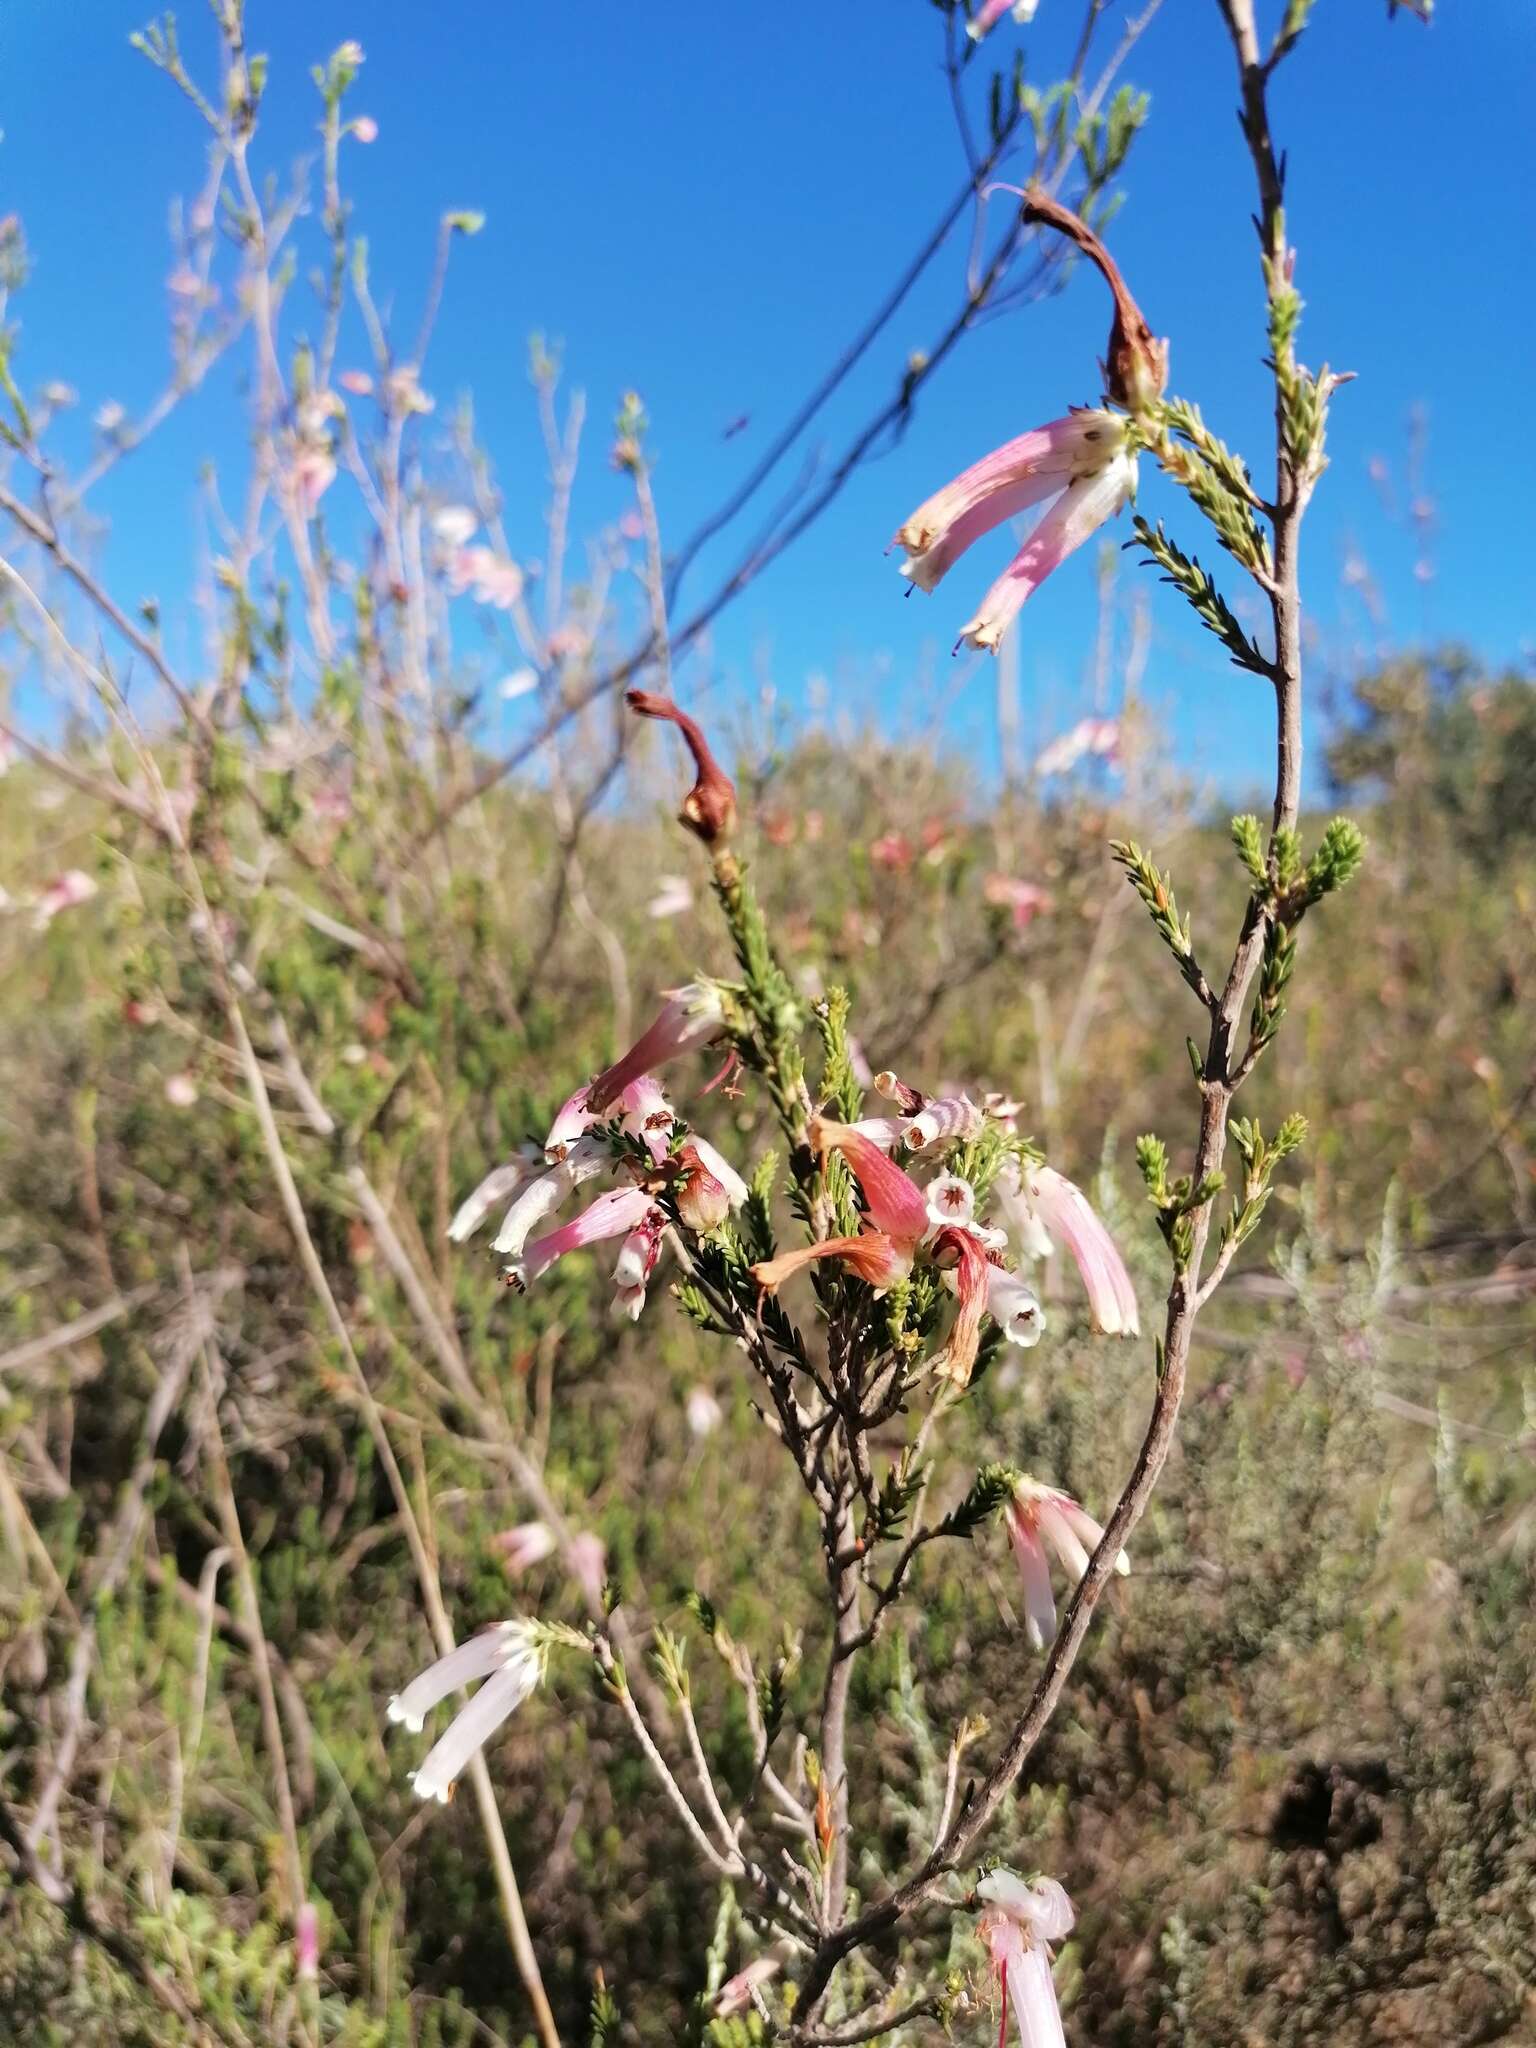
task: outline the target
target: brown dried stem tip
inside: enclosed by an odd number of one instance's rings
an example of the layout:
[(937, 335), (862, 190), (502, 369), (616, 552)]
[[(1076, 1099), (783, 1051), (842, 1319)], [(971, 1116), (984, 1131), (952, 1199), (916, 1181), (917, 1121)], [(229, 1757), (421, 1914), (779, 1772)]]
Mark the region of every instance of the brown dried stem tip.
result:
[(1100, 271), (1114, 296), (1115, 310), (1103, 371), (1107, 398), (1133, 412), (1142, 411), (1163, 395), (1168, 375), (1168, 343), (1156, 339), (1116, 265), (1103, 243), (1077, 214), (1036, 186), (1026, 192), (1023, 220), (1052, 227), (1073, 241)]
[(693, 757), (697, 777), (681, 806), (678, 820), (712, 850), (722, 849), (735, 829), (737, 818), (736, 794), (733, 783), (716, 762), (698, 724), (665, 695), (633, 689), (626, 694), (627, 706), (640, 715), (676, 724)]

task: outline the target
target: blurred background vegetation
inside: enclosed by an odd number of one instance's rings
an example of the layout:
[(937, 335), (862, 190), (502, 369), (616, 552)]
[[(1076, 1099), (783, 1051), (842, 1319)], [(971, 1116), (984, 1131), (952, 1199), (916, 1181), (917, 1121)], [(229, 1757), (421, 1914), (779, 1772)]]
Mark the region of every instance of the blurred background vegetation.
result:
[[(377, 2045), (531, 2041), (471, 1800), (420, 1810), (381, 1705), (431, 1654), (420, 1588), (353, 1374), (287, 1227), (199, 931), (210, 917), (238, 932), (252, 1032), (319, 1255), (431, 1545), (456, 1631), (527, 1608), (580, 1622), (584, 1609), (557, 1556), (512, 1582), (494, 1537), (538, 1512), (484, 1416), (499, 1416), (571, 1522), (600, 1536), (630, 1612), (688, 1632), (700, 1714), (737, 1788), (752, 1761), (740, 1700), (687, 1607), (695, 1589), (761, 1654), (783, 1637), (790, 1724), (812, 1707), (815, 1625), (803, 1496), (756, 1417), (738, 1355), (677, 1316), (659, 1283), (638, 1327), (610, 1320), (597, 1262), (570, 1258), (523, 1300), (502, 1294), (491, 1255), (445, 1241), (455, 1203), (643, 1023), (658, 989), (731, 964), (695, 851), (665, 818), (677, 768), (650, 733), (631, 738), (629, 785), (658, 799), (571, 812), (546, 781), (506, 783), (438, 831), (422, 829), (459, 762), (410, 745), (341, 668), (288, 758), (271, 727), (203, 762), (163, 749), (166, 782), (198, 792), (189, 825), (207, 904), (149, 830), (17, 760), (2, 785), (0, 946), (0, 1773), (44, 1867), (83, 1874), (51, 1904), (0, 1851), (0, 2034), (26, 2044), (320, 2040)], [(1057, 1968), (1072, 2039), (1114, 2045), (1536, 2041), (1536, 1117), (1536, 689), (1445, 650), (1398, 658), (1360, 680), (1328, 751), (1327, 779), (1371, 842), (1362, 878), (1305, 931), (1288, 1027), (1255, 1079), (1250, 1112), (1310, 1118), (1308, 1151), (1198, 1330), (1193, 1386), (1172, 1466), (995, 1848), (1066, 1883), (1082, 1916)], [(788, 729), (763, 712), (734, 733), (746, 853), (789, 967), (808, 994), (843, 983), (869, 1065), (1015, 1095), (1031, 1131), (1111, 1218), (1154, 1324), (1165, 1261), (1130, 1158), (1137, 1132), (1188, 1128), (1190, 1000), (1104, 849), (1161, 815), (1155, 850), (1204, 926), (1236, 924), (1245, 887), (1222, 817), (1178, 782), (1134, 706), (1125, 717), (1125, 772), (979, 794), (969, 764), (853, 730)], [(676, 2040), (719, 1909), (612, 1707), (559, 1669), (489, 1753), (545, 1978), (568, 2038), (582, 2041), (599, 1971), (636, 2043)], [(926, 1840), (955, 1723), (1013, 1714), (1033, 1675), (1000, 1533), (958, 1554), (924, 1553), (916, 1606), (861, 1668), (853, 1729), (885, 1870)], [(1151, 1349), (1090, 1338), (1064, 1284), (1046, 1345), (992, 1366), (967, 1400), (958, 1451), (1035, 1468), (1107, 1511), (1146, 1418)], [(738, 1163), (758, 1156), (771, 1120), (751, 1083), (707, 1127)], [(296, 1980), (289, 1842), (322, 1922), (319, 1982)], [(98, 889), (50, 918), (27, 908), (28, 880), (79, 868)], [(481, 1405), (470, 1414), (422, 1334), (434, 1317), (460, 1349)], [(924, 1922), (910, 1947), (965, 1971), (980, 1953)], [(1036, 884), (1049, 904), (1016, 921), (1006, 881)]]

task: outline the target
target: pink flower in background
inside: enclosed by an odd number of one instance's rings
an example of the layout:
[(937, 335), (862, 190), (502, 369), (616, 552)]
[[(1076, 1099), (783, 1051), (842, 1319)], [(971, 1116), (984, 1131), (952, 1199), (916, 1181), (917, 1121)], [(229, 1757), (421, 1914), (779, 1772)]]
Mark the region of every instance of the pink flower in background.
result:
[(772, 1957), (764, 1956), (756, 1959), (722, 1985), (715, 1998), (713, 2012), (716, 2018), (734, 2017), (746, 2012), (752, 2004), (754, 1993), (758, 1992), (780, 1972), (781, 1964)]
[(699, 1385), (690, 1389), (685, 1402), (685, 1415), (690, 1432), (697, 1438), (702, 1439), (712, 1434), (723, 1422), (723, 1410), (719, 1401), (706, 1387)]
[(17, 757), (16, 747), (8, 732), (0, 729), (0, 778), (7, 773)]
[(1067, 773), (1085, 757), (1104, 758), (1113, 765), (1118, 762), (1121, 731), (1119, 721), (1100, 718), (1085, 718), (1049, 744), (1036, 759), (1035, 772), (1043, 778)]
[(891, 872), (905, 872), (912, 866), (915, 855), (911, 843), (903, 834), (884, 834), (870, 845), (870, 859), (875, 866)]
[(1079, 1189), (1063, 1176), (1047, 1166), (1027, 1165), (998, 1177), (998, 1201), (1025, 1250), (1033, 1256), (1049, 1255), (1054, 1237), (1060, 1237), (1076, 1263), (1088, 1297), (1091, 1326), (1105, 1335), (1139, 1336), (1139, 1316), (1134, 1290), (1126, 1267), (1110, 1235)]
[(533, 1520), (498, 1533), (492, 1540), (509, 1572), (519, 1575), (549, 1558), (557, 1547), (553, 1533), (542, 1520)]
[(164, 1085), (165, 1099), (171, 1106), (180, 1109), (187, 1109), (196, 1105), (199, 1093), (196, 1083), (190, 1075), (183, 1072), (168, 1077)]
[(472, 508), (461, 504), (451, 503), (442, 506), (433, 513), (431, 520), (433, 536), (444, 548), (456, 551), (465, 549), (479, 525), (478, 516)]
[(524, 587), (524, 573), (517, 564), (487, 545), (458, 547), (449, 559), (447, 583), (452, 594), (459, 595), (470, 590), (476, 602), (507, 611), (518, 603)]
[[(1104, 1531), (1071, 1496), (1022, 1475), (1016, 1482), (1014, 1499), (1005, 1513), (1023, 1587), (1028, 1640), (1038, 1649), (1055, 1634), (1056, 1616), (1047, 1552), (1052, 1552), (1076, 1583), (1087, 1570), (1091, 1552), (1103, 1539)], [(1124, 1576), (1130, 1567), (1123, 1551), (1115, 1559), (1114, 1570)]]
[(321, 499), (337, 476), (337, 465), (329, 446), (302, 447), (294, 458), (290, 472), (289, 483), (292, 496), (306, 517), (313, 517)]
[[(1066, 2048), (1052, 1975), (1049, 1944), (1063, 1940), (1075, 1923), (1075, 1913), (1063, 1888), (1053, 1880), (1040, 1877), (1028, 1883), (1006, 1870), (993, 1871), (977, 1885), (976, 1897), (987, 1902), (976, 1926), (998, 1972), (1001, 1992), (1013, 2012), (1023, 2048)], [(1006, 2011), (1002, 2025), (1006, 2042)]]
[(351, 123), (351, 132), (357, 141), (366, 145), (371, 144), (378, 139), (379, 129), (376, 119), (370, 116), (360, 116)]
[(590, 1109), (600, 1113), (638, 1076), (688, 1052), (700, 1049), (722, 1033), (725, 1023), (724, 1003), (715, 985), (699, 981), (670, 992), (666, 1006), (633, 1046), (611, 1067), (590, 1084), (587, 1098)]
[(319, 1918), (317, 1908), (307, 1900), (299, 1909), (295, 1919), (295, 1970), (299, 1982), (314, 1982), (318, 1976), (320, 1949)]
[(1021, 605), (1055, 567), (1125, 505), (1135, 490), (1137, 461), (1128, 448), (1125, 419), (1107, 410), (1078, 409), (1003, 446), (961, 474), (918, 508), (894, 538), (908, 556), (902, 570), (918, 588), (931, 591), (973, 542), (1033, 506), (1056, 500), (959, 635), (959, 642), (994, 651)]
[(70, 869), (61, 874), (40, 893), (34, 904), (34, 928), (40, 931), (46, 928), (58, 914), (89, 901), (98, 893), (98, 885), (90, 875), (79, 869)]
[(419, 1733), (427, 1714), (452, 1693), (477, 1680), (485, 1681), (469, 1703), (460, 1711), (412, 1778), (418, 1797), (447, 1803), (464, 1768), (518, 1706), (534, 1691), (544, 1676), (545, 1653), (529, 1624), (519, 1620), (493, 1625), (442, 1657), (387, 1703), (388, 1720)]
[(647, 914), (655, 920), (669, 919), (684, 914), (693, 906), (693, 893), (691, 885), (686, 878), (677, 876), (659, 876), (656, 892), (647, 904)]
[(999, 873), (987, 875), (983, 885), (984, 900), (990, 905), (1008, 910), (1016, 930), (1024, 931), (1035, 917), (1051, 909), (1052, 899), (1048, 893), (1036, 884)]
[(371, 395), (374, 389), (374, 380), (368, 373), (360, 370), (348, 369), (340, 374), (338, 381), (342, 388), (354, 395), (361, 396)]
[(1013, 20), (1021, 26), (1032, 21), (1037, 10), (1039, 0), (985, 0), (967, 27), (967, 34), (975, 41), (981, 41), (1003, 17), (1011, 12)]

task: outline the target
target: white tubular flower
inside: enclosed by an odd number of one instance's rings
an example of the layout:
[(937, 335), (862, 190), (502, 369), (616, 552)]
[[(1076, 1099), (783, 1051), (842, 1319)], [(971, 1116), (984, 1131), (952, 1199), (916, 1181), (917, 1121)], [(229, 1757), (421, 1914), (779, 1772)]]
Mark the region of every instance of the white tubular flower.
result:
[(1002, 1330), (1007, 1340), (1023, 1348), (1032, 1348), (1037, 1345), (1046, 1327), (1046, 1318), (1038, 1298), (1016, 1275), (1000, 1267), (989, 1266), (987, 1286), (987, 1312)]
[(446, 1804), (464, 1767), (543, 1679), (546, 1657), (527, 1622), (513, 1619), (487, 1629), (438, 1660), (387, 1704), (388, 1720), (418, 1733), (431, 1709), (464, 1685), (480, 1678), (485, 1681), (467, 1705), (461, 1709), (412, 1778), (417, 1796)]
[(491, 1209), (517, 1195), (543, 1164), (543, 1153), (530, 1143), (522, 1147), (514, 1157), (491, 1171), (462, 1203), (450, 1223), (448, 1235), (453, 1242), (464, 1243), (479, 1226)]
[(725, 1188), (731, 1210), (738, 1208), (747, 1200), (750, 1190), (745, 1180), (708, 1141), (695, 1136), (691, 1141), (693, 1148), (704, 1167)]
[(610, 1162), (605, 1148), (599, 1140), (583, 1138), (576, 1141), (558, 1163), (523, 1187), (510, 1206), (491, 1248), (514, 1261), (520, 1257), (530, 1232), (556, 1210), (579, 1185), (599, 1174)]

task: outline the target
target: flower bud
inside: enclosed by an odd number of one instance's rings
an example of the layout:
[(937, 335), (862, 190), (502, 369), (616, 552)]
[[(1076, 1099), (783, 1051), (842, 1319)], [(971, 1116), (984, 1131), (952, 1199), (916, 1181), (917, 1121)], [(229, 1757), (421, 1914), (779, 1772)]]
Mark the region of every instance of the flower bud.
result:
[(681, 1169), (677, 1179), (675, 1197), (679, 1218), (687, 1228), (701, 1235), (710, 1233), (724, 1222), (730, 1210), (730, 1195), (725, 1183), (705, 1165), (694, 1146), (690, 1144), (684, 1146), (678, 1156)]

